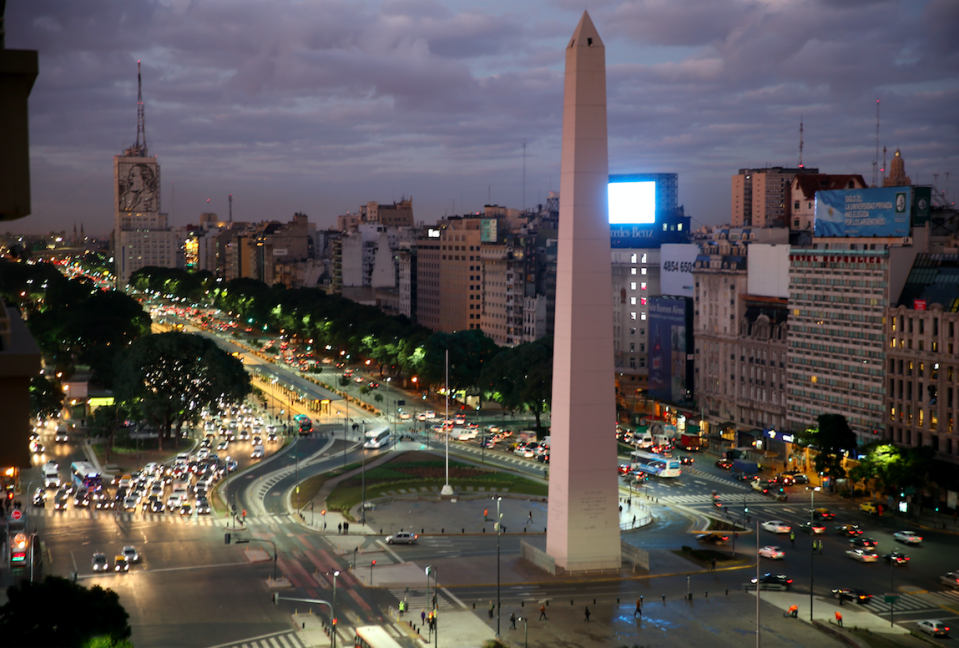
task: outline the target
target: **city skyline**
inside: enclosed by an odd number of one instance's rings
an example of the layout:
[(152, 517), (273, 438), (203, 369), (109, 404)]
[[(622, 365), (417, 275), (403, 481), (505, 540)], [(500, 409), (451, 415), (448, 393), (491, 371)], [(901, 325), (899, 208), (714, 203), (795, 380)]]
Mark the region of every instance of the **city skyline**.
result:
[[(176, 227), (195, 222), (204, 210), (227, 215), (227, 195), (233, 194), (233, 220), (285, 219), (298, 210), (322, 228), (335, 225), (335, 217), (371, 200), (385, 202), (412, 196), (417, 222), (478, 210), (486, 203), (523, 207), (523, 143), (526, 155), (525, 207), (545, 202), (548, 190), (558, 190), (562, 109), (562, 47), (582, 7), (570, 2), (536, 2), (520, 11), (507, 2), (328, 2), (312, 4), (204, 3), (27, 2), (12, 0), (6, 10), (7, 48), (39, 49), (40, 74), (30, 99), (33, 216), (8, 225), (10, 231), (36, 233), (84, 224), (87, 235), (103, 235), (113, 226), (112, 160), (136, 138), (136, 60), (143, 59), (147, 143), (164, 170), (160, 204)], [(680, 200), (696, 227), (729, 222), (730, 177), (743, 167), (796, 166), (799, 156), (799, 120), (805, 123), (804, 163), (828, 173), (858, 173), (870, 181), (875, 150), (875, 100), (882, 99), (881, 147), (900, 148), (913, 183), (931, 184), (936, 172), (940, 190), (959, 155), (952, 105), (959, 94), (954, 73), (959, 53), (947, 29), (959, 19), (959, 6), (946, 2), (729, 2), (601, 2), (589, 9), (608, 46), (610, 173), (678, 172)]]

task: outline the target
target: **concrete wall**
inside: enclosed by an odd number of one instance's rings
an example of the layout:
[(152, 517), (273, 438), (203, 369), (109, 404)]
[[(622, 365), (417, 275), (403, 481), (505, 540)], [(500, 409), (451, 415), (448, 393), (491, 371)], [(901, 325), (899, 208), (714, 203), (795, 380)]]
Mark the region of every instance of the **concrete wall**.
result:
[(789, 245), (751, 244), (748, 249), (749, 261), (747, 271), (748, 280), (747, 291), (748, 295), (788, 298), (789, 294)]

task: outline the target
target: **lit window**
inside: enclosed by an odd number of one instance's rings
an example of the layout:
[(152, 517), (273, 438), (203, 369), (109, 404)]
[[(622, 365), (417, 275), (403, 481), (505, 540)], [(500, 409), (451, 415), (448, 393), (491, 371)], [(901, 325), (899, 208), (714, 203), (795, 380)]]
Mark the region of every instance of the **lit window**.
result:
[(647, 291), (647, 286), (646, 282), (641, 282), (641, 290), (645, 291), (646, 289)]
[(640, 300), (641, 305), (647, 305), (647, 298), (643, 297)]
[(646, 319), (646, 312), (642, 312), (640, 313), (641, 317), (641, 320), (645, 321)]
[(644, 275), (648, 274), (647, 273), (647, 268), (645, 267), (644, 266), (641, 270), (641, 274)]
[(636, 305), (637, 301), (637, 298), (635, 297), (631, 297), (630, 300), (630, 304), (632, 305)]
[(630, 319), (633, 321), (635, 321), (637, 316), (636, 312), (631, 312), (630, 315)]
[(642, 256), (641, 261), (642, 263), (646, 263), (647, 261), (647, 255), (645, 252)]
[(635, 282), (631, 282), (630, 285), (630, 289), (632, 290), (636, 290), (637, 288), (637, 283)]
[(636, 263), (637, 261), (637, 256), (636, 254), (632, 254), (630, 260), (631, 263)]

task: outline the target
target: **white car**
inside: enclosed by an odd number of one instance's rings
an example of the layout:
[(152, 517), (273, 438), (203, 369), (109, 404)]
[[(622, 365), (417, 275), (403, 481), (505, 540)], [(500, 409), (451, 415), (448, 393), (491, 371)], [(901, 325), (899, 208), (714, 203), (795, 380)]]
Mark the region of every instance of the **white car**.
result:
[(173, 494), (168, 498), (167, 502), (167, 506), (168, 510), (173, 511), (180, 508), (183, 503), (183, 498), (178, 494)]
[(92, 559), (92, 568), (94, 572), (103, 572), (108, 571), (108, 565), (107, 560), (105, 555), (101, 553), (94, 553)]
[(251, 458), (255, 459), (264, 457), (264, 447), (261, 445), (255, 445), (251, 454)]
[(140, 560), (140, 556), (135, 547), (133, 546), (124, 546), (122, 552), (125, 557), (128, 563), (138, 563)]
[(938, 620), (925, 620), (917, 623), (918, 629), (931, 635), (934, 637), (947, 637), (951, 628), (943, 622)]
[(399, 416), (400, 420), (408, 420), (411, 418), (411, 414), (409, 412), (403, 411), (399, 411)]
[(923, 538), (914, 532), (910, 531), (900, 531), (893, 534), (894, 539), (905, 544), (919, 544), (922, 542)]
[(417, 534), (406, 532), (401, 532), (388, 536), (386, 539), (387, 544), (413, 544), (417, 542), (418, 538)]
[(772, 520), (765, 522), (761, 525), (764, 530), (774, 533), (781, 534), (788, 534), (792, 530), (790, 525), (783, 521), (779, 520)]
[(773, 546), (764, 546), (759, 551), (759, 555), (762, 557), (777, 560), (781, 560), (785, 558), (785, 554), (779, 547)]
[(878, 554), (868, 549), (853, 549), (845, 551), (849, 557), (864, 563), (871, 562), (876, 562), (878, 559)]
[(431, 410), (427, 410), (424, 414), (425, 418), (428, 419), (432, 419), (436, 418), (436, 414), (435, 412)]

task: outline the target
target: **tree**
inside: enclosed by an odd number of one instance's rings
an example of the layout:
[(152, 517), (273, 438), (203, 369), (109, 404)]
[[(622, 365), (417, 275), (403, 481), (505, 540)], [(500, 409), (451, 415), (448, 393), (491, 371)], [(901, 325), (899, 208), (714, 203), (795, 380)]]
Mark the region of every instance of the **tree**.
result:
[(160, 449), (164, 438), (169, 438), (174, 422), (178, 433), (184, 421), (194, 418), (203, 408), (212, 406), (219, 401), (239, 402), (251, 392), (250, 378), (239, 359), (220, 349), (214, 341), (201, 336), (177, 332), (171, 332), (146, 336), (135, 341), (119, 360), (114, 392), (120, 400), (139, 403), (144, 415), (153, 420), (160, 433)]
[(806, 430), (798, 435), (798, 445), (805, 447), (810, 447), (818, 452), (815, 458), (815, 465), (818, 472), (833, 478), (840, 478), (845, 477), (845, 470), (842, 465), (844, 452), (854, 451), (857, 446), (856, 436), (849, 426), (844, 416), (837, 414), (820, 414), (817, 420), (818, 427)]
[(110, 460), (117, 432), (122, 428), (127, 421), (136, 416), (131, 405), (121, 402), (111, 405), (102, 406), (94, 410), (89, 427), (93, 436), (104, 436), (108, 439), (105, 445), (106, 451), (106, 461)]
[(537, 431), (542, 428), (541, 415), (548, 408), (552, 393), (553, 349), (553, 338), (543, 338), (530, 343), (526, 343), (510, 349), (505, 349), (493, 357), (485, 366), (479, 382), (484, 391), (488, 390), (503, 407), (511, 411), (524, 408), (535, 415)]
[(32, 416), (41, 419), (53, 417), (59, 414), (62, 408), (64, 397), (64, 393), (56, 383), (43, 376), (33, 376), (29, 388), (31, 412)]
[(931, 470), (935, 452), (929, 445), (912, 448), (903, 448), (889, 443), (877, 442), (863, 448), (864, 454), (858, 465), (851, 470), (849, 476), (855, 481), (875, 480), (878, 487), (888, 493), (896, 494), (907, 488), (923, 488), (926, 484)]
[(86, 645), (96, 637), (105, 636), (112, 642), (106, 645), (116, 645), (131, 636), (131, 629), (128, 623), (129, 616), (120, 603), (117, 592), (95, 585), (88, 589), (67, 579), (48, 575), (43, 581), (34, 582), (24, 581), (7, 589), (8, 600), (0, 609), (0, 634), (4, 645), (30, 647), (44, 647), (51, 646), (78, 647)]
[(454, 391), (471, 389), (480, 385), (480, 376), (486, 363), (503, 350), (498, 347), (493, 340), (485, 335), (480, 329), (458, 331), (454, 333), (436, 333), (431, 336), (425, 347), (422, 376), (429, 384), (444, 384), (446, 368), (445, 353), (449, 350), (449, 388)]

